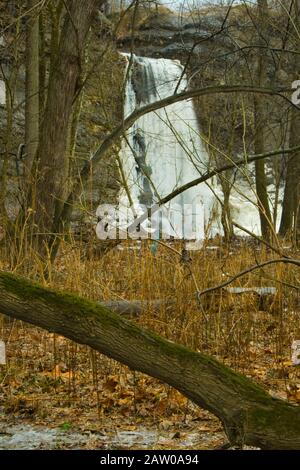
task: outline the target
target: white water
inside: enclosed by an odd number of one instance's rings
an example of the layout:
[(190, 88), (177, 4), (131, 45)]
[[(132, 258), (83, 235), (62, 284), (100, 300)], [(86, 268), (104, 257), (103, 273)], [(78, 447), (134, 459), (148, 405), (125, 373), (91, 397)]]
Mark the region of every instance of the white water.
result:
[[(143, 205), (149, 208), (162, 197), (167, 195), (182, 185), (198, 177), (208, 169), (208, 156), (205, 148), (200, 138), (197, 120), (192, 101), (188, 100), (172, 104), (167, 107), (147, 114), (138, 119), (127, 133), (127, 141), (123, 142), (121, 153), (122, 164), (131, 198), (135, 207)], [(184, 91), (187, 86), (187, 80), (183, 73), (183, 68), (179, 61), (134, 57), (127, 82), (126, 89), (125, 117), (132, 113), (135, 109), (174, 94), (178, 82), (182, 76), (177, 92)], [(207, 185), (203, 184), (189, 189), (172, 200), (167, 206), (168, 213), (167, 217), (171, 223), (167, 229), (163, 231), (179, 238), (187, 238), (204, 239), (204, 225), (208, 225), (215, 199), (214, 195)], [(178, 210), (178, 205), (182, 207), (186, 204), (192, 205), (194, 217), (193, 224), (194, 237), (190, 237), (190, 231), (182, 222), (182, 216)], [(123, 188), (120, 198), (121, 204), (125, 206), (130, 205), (128, 194)], [(146, 175), (150, 175), (151, 183)]]
[[(143, 204), (150, 208), (160, 198), (170, 193), (176, 188), (197, 178), (208, 170), (209, 162), (208, 154), (200, 136), (197, 120), (192, 100), (188, 100), (172, 104), (167, 107), (147, 114), (137, 120), (127, 133), (127, 143), (124, 139), (120, 155), (128, 187), (127, 193), (123, 188), (120, 197), (121, 206), (129, 207), (128, 189), (131, 199), (135, 206)], [(125, 117), (131, 114), (135, 109), (158, 100), (187, 89), (187, 80), (183, 72), (183, 66), (178, 61), (140, 57), (134, 56), (127, 81), (126, 88)], [(212, 179), (207, 182), (191, 188), (175, 198), (167, 206), (173, 217), (168, 213), (165, 217), (173, 220), (167, 232), (179, 238), (190, 238), (183, 223), (181, 214), (176, 218), (177, 205), (193, 204), (193, 213), (198, 216), (193, 221), (193, 232), (196, 226), (196, 240), (201, 240), (206, 236), (212, 236), (223, 231), (220, 220), (220, 208), (216, 195), (222, 202), (223, 196), (220, 185), (216, 185)], [(232, 217), (237, 223), (256, 234), (260, 234), (260, 221), (257, 207), (252, 165), (247, 168), (241, 169), (239, 176), (231, 192), (230, 202)], [(271, 209), (275, 189), (271, 184), (269, 189)], [(277, 226), (280, 219), (281, 207), (278, 207)], [(236, 230), (237, 234), (244, 235), (244, 231)], [(145, 175), (150, 174), (151, 184)], [(129, 64), (130, 56), (125, 55)], [(175, 89), (180, 79), (180, 84), (177, 90)], [(146, 171), (140, 171), (141, 166)], [(142, 213), (144, 209), (136, 212)]]

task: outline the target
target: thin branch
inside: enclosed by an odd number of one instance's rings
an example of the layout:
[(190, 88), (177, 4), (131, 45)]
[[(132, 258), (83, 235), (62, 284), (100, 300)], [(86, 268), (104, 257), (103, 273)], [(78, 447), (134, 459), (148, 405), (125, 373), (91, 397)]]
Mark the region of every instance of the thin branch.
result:
[(284, 258), (289, 259), (290, 257), (282, 253), (282, 251), (280, 248), (276, 247), (254, 233), (234, 221), (232, 221), (232, 225), (237, 228), (248, 234), (250, 236), (266, 246), (276, 253)]
[[(161, 198), (159, 202), (154, 205), (150, 210), (152, 214), (161, 206), (167, 203), (185, 191), (206, 181), (212, 178), (213, 176), (218, 175), (224, 172), (238, 167), (244, 165), (260, 160), (270, 157), (275, 156), (292, 153), (300, 150), (300, 145), (292, 148), (284, 150), (282, 149), (274, 151), (256, 155), (241, 159), (237, 161), (212, 170), (197, 178), (179, 187), (165, 197)], [(146, 220), (148, 218), (148, 214), (145, 213), (135, 220), (134, 225), (139, 224)]]
[(237, 279), (255, 270), (260, 269), (264, 267), (269, 265), (278, 263), (291, 264), (295, 265), (300, 268), (300, 260), (288, 258), (279, 258), (277, 259), (269, 260), (259, 264), (257, 264), (246, 269), (240, 272), (227, 281), (224, 282), (220, 284), (204, 290), (202, 292), (198, 293), (198, 297), (202, 296), (208, 293), (210, 293), (223, 288), (230, 284)]
[[(282, 94), (287, 89), (281, 88), (276, 89), (247, 86), (235, 85), (233, 86), (214, 86), (186, 91), (157, 101), (144, 106), (136, 110), (127, 117), (122, 124), (118, 126), (105, 138), (91, 158), (83, 167), (79, 175), (75, 180), (69, 196), (64, 205), (61, 213), (55, 225), (59, 225), (53, 230), (56, 232), (60, 230), (60, 226), (67, 220), (78, 191), (88, 178), (91, 173), (92, 168), (97, 164), (106, 153), (118, 140), (123, 134), (127, 130), (141, 117), (146, 114), (167, 106), (171, 104), (196, 97), (207, 96), (213, 94), (248, 93), (256, 93), (264, 95), (278, 96), (291, 103), (289, 99)], [(169, 200), (189, 188), (202, 182), (202, 178), (186, 185), (178, 189), (178, 193), (174, 194)], [(228, 167), (223, 170), (216, 170), (207, 175), (205, 181), (221, 171), (225, 171)], [(274, 155), (271, 153), (265, 156), (258, 157), (255, 159), (263, 158)], [(281, 149), (274, 154), (282, 154)], [(293, 150), (300, 150), (300, 146)], [(244, 159), (240, 164), (246, 163)]]
[(136, 120), (144, 115), (180, 101), (187, 100), (192, 98), (214, 94), (247, 93), (253, 93), (276, 96), (280, 97), (286, 100), (291, 104), (290, 100), (281, 93), (291, 91), (283, 88), (274, 89), (259, 87), (235, 85), (233, 86), (211, 86), (187, 91), (174, 95), (165, 98), (146, 105), (136, 110), (127, 117), (122, 124), (116, 127), (103, 141), (94, 154), (91, 159), (81, 171), (81, 179), (85, 179), (85, 175), (90, 173), (91, 167), (99, 161), (107, 150), (116, 142), (118, 138), (136, 122)]
[(190, 64), (191, 59), (193, 55), (193, 53), (196, 47), (205, 42), (207, 42), (216, 37), (224, 32), (226, 23), (229, 17), (230, 11), (231, 11), (234, 0), (232, 0), (228, 8), (225, 16), (221, 25), (221, 26), (218, 31), (213, 32), (209, 37), (202, 38), (198, 41), (195, 41), (190, 50), (184, 66), (182, 72), (175, 89), (174, 94), (176, 94), (177, 93), (183, 78), (185, 75)]

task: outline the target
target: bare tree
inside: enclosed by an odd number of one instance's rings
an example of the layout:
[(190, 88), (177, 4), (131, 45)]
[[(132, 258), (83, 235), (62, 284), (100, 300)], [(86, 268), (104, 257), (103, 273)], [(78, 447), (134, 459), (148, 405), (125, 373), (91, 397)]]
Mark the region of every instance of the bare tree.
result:
[[(256, 183), (256, 188), (261, 225), (262, 236), (268, 240), (270, 237), (271, 214), (269, 206), (265, 169), (265, 162), (262, 160), (255, 163)], [(255, 153), (263, 153), (265, 150), (265, 117), (266, 119), (265, 103), (261, 96), (254, 95), (254, 111), (255, 139), (254, 143)], [(259, 32), (259, 45), (264, 46), (266, 39), (266, 27), (268, 15), (268, 5), (267, 0), (258, 0), (257, 4), (258, 12), (258, 23), (257, 27)], [(263, 46), (257, 52), (257, 64), (256, 73), (258, 86), (264, 86), (266, 83), (266, 73), (265, 52)]]
[(66, 2), (65, 20), (63, 25), (58, 49), (53, 63), (48, 86), (47, 102), (41, 127), (37, 156), (34, 167), (34, 183), (30, 191), (28, 205), (35, 210), (35, 222), (38, 228), (37, 233), (42, 234), (42, 238), (37, 235), (39, 249), (43, 251), (53, 227), (53, 222), (60, 210), (64, 196), (64, 186), (67, 175), (67, 145), (69, 124), (72, 113), (73, 104), (81, 85), (80, 80), (82, 69), (84, 49), (88, 31), (90, 27), (97, 0), (78, 0)]
[[(299, 152), (296, 152), (287, 158), (286, 171), (286, 178), (281, 221), (280, 228), (280, 234), (283, 236), (290, 236), (295, 241), (299, 240), (300, 220), (300, 156)], [(292, 8), (291, 15), (293, 27), (290, 35), (292, 40), (291, 42), (294, 46), (296, 50), (299, 46), (300, 18), (300, 6), (298, 1), (294, 1), (290, 3)], [(291, 110), (290, 136), (289, 140), (292, 145), (297, 144), (300, 140), (299, 134), (300, 132), (300, 110), (294, 107)], [(294, 69), (297, 73), (299, 70), (300, 62), (299, 55), (295, 54), (293, 57), (293, 63)]]
[(39, 64), (39, 15), (36, 9), (38, 2), (37, 0), (28, 0), (27, 7), (30, 12), (26, 25), (26, 66), (25, 119), (25, 130), (26, 160), (26, 178), (27, 180), (36, 154), (39, 141)]

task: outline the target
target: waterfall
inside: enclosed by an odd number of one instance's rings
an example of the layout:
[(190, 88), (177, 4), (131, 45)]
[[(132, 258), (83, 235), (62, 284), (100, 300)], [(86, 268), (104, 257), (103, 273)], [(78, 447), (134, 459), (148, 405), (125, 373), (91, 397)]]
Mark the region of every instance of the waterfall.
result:
[[(207, 171), (208, 165), (208, 154), (200, 137), (197, 119), (192, 100), (188, 100), (172, 104), (166, 107), (147, 114), (138, 119), (126, 133), (120, 153), (120, 159), (126, 182), (126, 189), (122, 188), (120, 196), (120, 202), (123, 207), (128, 207), (132, 202), (135, 208), (144, 207), (150, 207), (162, 197), (167, 195), (182, 185), (191, 181)], [(125, 118), (138, 108), (169, 96), (173, 94), (179, 81), (178, 93), (187, 89), (187, 80), (182, 66), (179, 61), (164, 59), (157, 59), (134, 56), (127, 75), (125, 109)], [(215, 199), (213, 192), (205, 183), (187, 190), (172, 200), (165, 208), (163, 217), (168, 219), (169, 224), (164, 224), (168, 233), (178, 238), (193, 238), (186, 231), (190, 231), (183, 222), (182, 214), (179, 208), (187, 207), (193, 207), (193, 231), (196, 239), (204, 239), (204, 224), (208, 226)], [(129, 64), (129, 56), (125, 55)]]

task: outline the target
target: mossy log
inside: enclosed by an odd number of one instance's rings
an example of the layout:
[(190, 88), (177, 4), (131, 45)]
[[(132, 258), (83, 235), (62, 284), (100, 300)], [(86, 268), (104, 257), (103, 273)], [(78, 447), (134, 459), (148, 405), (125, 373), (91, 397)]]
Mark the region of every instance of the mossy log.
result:
[(174, 387), (199, 406), (208, 410), (220, 419), (231, 444), (240, 446), (244, 444), (256, 446), (265, 449), (300, 449), (300, 408), (271, 396), (264, 390), (246, 377), (223, 365), (213, 358), (174, 343), (142, 328), (114, 313), (102, 306), (73, 295), (53, 291), (8, 273), (0, 272), (0, 312), (14, 318), (25, 321), (90, 347), (132, 368), (157, 378)]

